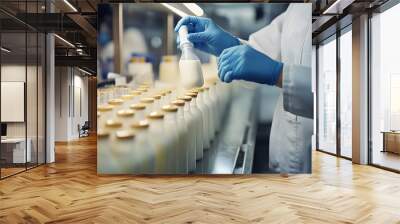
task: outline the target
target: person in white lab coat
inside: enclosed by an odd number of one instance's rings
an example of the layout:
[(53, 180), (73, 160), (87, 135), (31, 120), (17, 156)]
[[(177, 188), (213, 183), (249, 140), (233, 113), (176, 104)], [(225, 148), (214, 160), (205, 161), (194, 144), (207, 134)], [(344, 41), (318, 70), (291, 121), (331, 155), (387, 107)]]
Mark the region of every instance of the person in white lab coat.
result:
[(285, 12), (274, 19), (271, 24), (250, 35), (248, 41), (240, 40), (222, 29), (211, 20), (207, 18), (195, 17), (186, 17), (181, 19), (175, 28), (177, 32), (182, 25), (188, 26), (189, 33), (188, 37), (189, 41), (193, 42), (195, 47), (201, 50), (218, 56), (218, 74), (221, 80), (227, 82), (234, 80), (244, 80), (281, 87), (282, 91), (275, 109), (271, 128), (269, 153), (270, 157), (269, 165), (270, 171), (284, 173), (311, 173), (311, 138), (313, 130), (313, 96), (311, 88), (311, 53), (312, 49), (311, 42), (311, 4), (297, 3), (291, 3)]

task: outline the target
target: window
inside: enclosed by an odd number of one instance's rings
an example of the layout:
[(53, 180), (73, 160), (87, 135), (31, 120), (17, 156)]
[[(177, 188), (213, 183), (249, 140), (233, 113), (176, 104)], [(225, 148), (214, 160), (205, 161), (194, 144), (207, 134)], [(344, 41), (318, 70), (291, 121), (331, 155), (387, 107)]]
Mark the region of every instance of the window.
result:
[(345, 157), (352, 158), (352, 37), (351, 26), (346, 30), (342, 32), (346, 32), (340, 36), (340, 145), (340, 154)]
[(336, 40), (334, 36), (331, 41), (326, 43), (319, 46), (318, 51), (318, 113), (318, 149), (328, 152), (332, 153), (336, 153)]
[[(4, 178), (37, 166), (41, 164), (45, 163), (45, 62), (46, 55), (45, 50), (45, 35), (39, 31), (32, 28), (20, 21), (15, 21), (15, 19), (4, 13), (0, 13), (1, 20), (3, 20), (0, 24), (0, 45), (1, 49), (0, 56), (0, 89), (1, 91), (0, 104), (2, 137), (0, 147), (0, 178)], [(21, 10), (20, 16), (23, 16), (25, 12), (30, 13), (38, 13), (42, 10), (41, 6), (44, 5), (44, 1), (36, 1), (34, 2), (19, 2), (18, 5)], [(13, 21), (13, 23), (9, 22), (4, 21)], [(4, 4), (11, 4), (11, 2)]]
[(371, 76), (371, 109), (370, 114), (371, 126), (372, 153), (371, 155), (373, 164), (393, 169), (400, 170), (400, 103), (399, 99), (400, 95), (400, 65), (399, 61), (400, 43), (400, 32), (398, 28), (398, 23), (400, 20), (400, 4), (399, 4), (379, 14), (375, 14), (371, 19), (371, 35), (372, 46), (371, 63), (372, 67)]

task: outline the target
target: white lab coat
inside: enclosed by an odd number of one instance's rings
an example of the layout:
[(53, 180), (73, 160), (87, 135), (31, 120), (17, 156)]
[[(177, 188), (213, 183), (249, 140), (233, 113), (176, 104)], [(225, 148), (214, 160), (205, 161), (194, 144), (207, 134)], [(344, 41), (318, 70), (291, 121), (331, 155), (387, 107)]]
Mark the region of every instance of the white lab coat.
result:
[(312, 50), (311, 41), (311, 36), (312, 26), (311, 22), (312, 10), (311, 3), (292, 3), (284, 13), (274, 19), (271, 24), (252, 34), (249, 39), (249, 44), (256, 49), (274, 59), (284, 63), (283, 72), (283, 81), (282, 92), (279, 97), (274, 113), (270, 135), (269, 162), (270, 169), (277, 172), (290, 173), (307, 173), (311, 172), (311, 138), (313, 131), (313, 95), (311, 89), (311, 54)]

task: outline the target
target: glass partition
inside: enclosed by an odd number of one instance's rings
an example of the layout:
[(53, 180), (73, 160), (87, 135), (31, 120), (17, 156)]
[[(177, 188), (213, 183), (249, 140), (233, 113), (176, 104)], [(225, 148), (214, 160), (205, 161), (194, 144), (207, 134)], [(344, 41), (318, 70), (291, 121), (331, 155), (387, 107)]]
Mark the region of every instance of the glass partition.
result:
[(335, 37), (333, 37), (325, 43), (319, 44), (318, 53), (318, 122), (318, 149), (324, 151), (331, 153), (336, 153), (336, 41)]
[(349, 26), (340, 37), (340, 136), (340, 145), (340, 155), (349, 158), (353, 157), (352, 156), (352, 37), (351, 26)]
[[(45, 52), (45, 35), (39, 31), (25, 23), (1, 12), (0, 13), (0, 45), (1, 49), (0, 64), (0, 79), (1, 83), (0, 88), (1, 92), (0, 103), (1, 136), (0, 153), (0, 178), (4, 178), (36, 166), (45, 162), (45, 70), (44, 68), (46, 55)], [(33, 13), (37, 13), (42, 9), (43, 1), (39, 1), (29, 2), (27, 6), (27, 1), (19, 1), (16, 10), (23, 16), (23, 12)]]
[(45, 97), (46, 92), (45, 90), (46, 86), (45, 81), (46, 81), (45, 77), (46, 53), (45, 49), (46, 41), (45, 34), (41, 33), (38, 33), (38, 44), (37, 46), (38, 50), (37, 73), (38, 71), (37, 78), (37, 161), (39, 165), (45, 163), (46, 158), (46, 154), (45, 147), (46, 149), (45, 140), (45, 123), (46, 125), (45, 116), (45, 103), (46, 95)]
[(27, 71), (26, 103), (27, 125), (27, 150), (30, 151), (30, 155), (31, 159), (28, 161), (27, 166), (29, 168), (37, 165), (37, 156), (38, 158), (37, 150), (38, 146), (37, 135), (38, 130), (37, 129), (38, 125), (37, 124), (38, 109), (37, 105), (38, 91), (37, 85), (38, 77), (38, 68), (37, 64), (38, 60), (38, 51), (37, 47), (38, 37), (37, 33), (33, 32), (27, 32), (27, 48), (28, 52)]
[(26, 95), (26, 79), (27, 69), (26, 62), (27, 58), (26, 37), (26, 32), (10, 32), (8, 33), (2, 32), (1, 37), (1, 46), (3, 50), (1, 52), (1, 84), (0, 88), (1, 92), (1, 104), (0, 108), (1, 112), (1, 124), (2, 128), (1, 145), (1, 172), (2, 178), (26, 170), (26, 162), (30, 162), (31, 151), (26, 150), (27, 145), (26, 138), (26, 112), (25, 114), (26, 103), (25, 99)]
[(376, 165), (400, 171), (400, 102), (399, 98), (400, 94), (400, 65), (398, 56), (400, 51), (400, 33), (397, 27), (400, 20), (400, 4), (399, 4), (379, 14), (375, 14), (371, 19), (371, 35), (372, 46), (371, 63), (372, 67), (371, 78), (370, 119), (371, 121), (370, 129), (372, 144), (371, 162)]

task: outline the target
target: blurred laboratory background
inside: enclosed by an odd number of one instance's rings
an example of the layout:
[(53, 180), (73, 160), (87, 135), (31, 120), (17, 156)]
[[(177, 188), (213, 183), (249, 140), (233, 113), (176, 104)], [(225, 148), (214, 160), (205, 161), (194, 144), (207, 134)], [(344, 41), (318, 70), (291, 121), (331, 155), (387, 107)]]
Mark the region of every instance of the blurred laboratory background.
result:
[[(161, 4), (155, 3), (143, 3), (135, 4), (123, 3), (122, 8), (123, 34), (122, 52), (123, 60), (122, 71), (119, 73), (128, 73), (128, 64), (132, 57), (139, 56), (145, 56), (148, 60), (152, 62), (155, 78), (159, 78), (159, 65), (164, 55), (175, 55), (180, 53), (177, 49), (176, 41), (177, 35), (173, 28), (181, 17), (180, 16)], [(250, 34), (269, 24), (274, 18), (286, 10), (288, 3), (279, 4), (249, 3), (196, 3), (201, 7), (202, 13), (201, 15), (212, 19), (224, 29), (238, 37), (247, 40)], [(112, 4), (99, 4), (98, 8), (99, 20), (99, 32), (98, 47), (101, 53), (99, 59), (101, 75), (101, 79), (107, 79), (108, 72), (117, 72), (114, 68), (114, 39), (117, 34), (113, 32), (113, 8)], [(200, 56), (203, 63), (209, 62), (209, 55), (201, 52), (197, 52)], [(183, 10), (187, 10), (179, 4), (170, 4)], [(193, 14), (188, 10), (189, 15)]]

